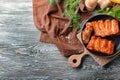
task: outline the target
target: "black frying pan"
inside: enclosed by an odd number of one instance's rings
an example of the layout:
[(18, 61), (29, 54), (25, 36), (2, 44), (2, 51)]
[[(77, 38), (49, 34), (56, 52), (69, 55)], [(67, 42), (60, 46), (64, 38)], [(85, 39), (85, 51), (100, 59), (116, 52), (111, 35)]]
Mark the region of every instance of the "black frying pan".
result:
[[(106, 58), (109, 57), (113, 57), (120, 54), (120, 35), (111, 36), (109, 37), (105, 37), (109, 40), (110, 40), (114, 41), (115, 45), (114, 53), (110, 55), (108, 55), (98, 52), (91, 51), (87, 49), (85, 44), (83, 42), (81, 37), (82, 33), (82, 32), (85, 28), (86, 26), (84, 25), (88, 22), (99, 20), (103, 19), (101, 20), (112, 19), (116, 19), (116, 18), (113, 17), (105, 14), (96, 14), (98, 15), (94, 15), (82, 23), (81, 27), (81, 31), (77, 36), (80, 41), (82, 44), (84, 48), (84, 49), (83, 53), (76, 55), (78, 54), (70, 56), (68, 60), (68, 61), (72, 67), (77, 67), (81, 64), (81, 60), (85, 55), (89, 55), (93, 57), (95, 56), (106, 57)], [(117, 19), (118, 20), (119, 22), (119, 28), (120, 26), (120, 21)]]

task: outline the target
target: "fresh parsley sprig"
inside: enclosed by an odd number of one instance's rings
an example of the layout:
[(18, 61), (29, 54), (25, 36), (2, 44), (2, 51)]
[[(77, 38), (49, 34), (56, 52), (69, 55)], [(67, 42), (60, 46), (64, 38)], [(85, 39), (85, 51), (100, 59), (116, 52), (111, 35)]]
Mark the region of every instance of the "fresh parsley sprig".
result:
[(80, 26), (79, 19), (80, 21), (80, 16), (77, 12), (76, 14), (75, 12), (78, 7), (80, 0), (65, 0), (64, 8), (65, 8), (64, 16), (67, 17), (72, 21), (69, 27), (78, 28)]
[[(68, 26), (73, 28), (75, 29), (78, 29), (80, 25), (79, 21), (80, 19), (80, 14), (76, 13), (75, 13), (77, 8), (78, 8), (80, 0), (63, 0), (65, 1), (64, 4), (64, 8), (65, 10), (63, 14), (64, 17), (68, 17), (69, 19), (70, 21), (71, 19), (71, 24)], [(48, 0), (48, 3), (53, 5), (61, 1), (62, 0)]]
[(100, 13), (104, 13), (110, 15), (119, 19), (120, 19), (120, 6), (113, 8), (112, 10), (108, 7), (103, 10), (96, 10), (96, 12)]

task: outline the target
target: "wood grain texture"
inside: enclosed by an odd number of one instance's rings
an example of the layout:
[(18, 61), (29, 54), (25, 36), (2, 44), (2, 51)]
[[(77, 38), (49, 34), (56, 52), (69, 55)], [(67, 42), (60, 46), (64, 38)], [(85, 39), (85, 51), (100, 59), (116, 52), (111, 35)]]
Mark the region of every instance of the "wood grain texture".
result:
[(30, 0), (0, 0), (0, 80), (59, 80), (86, 80), (119, 80), (120, 78), (120, 57), (117, 58), (108, 65), (104, 67), (101, 67), (90, 57), (89, 56), (84, 59), (81, 67), (79, 68), (72, 68), (68, 63), (67, 58), (63, 57), (58, 50), (55, 45), (39, 42), (39, 37), (40, 33), (35, 27), (34, 22), (33, 24), (32, 5), (32, 1)]

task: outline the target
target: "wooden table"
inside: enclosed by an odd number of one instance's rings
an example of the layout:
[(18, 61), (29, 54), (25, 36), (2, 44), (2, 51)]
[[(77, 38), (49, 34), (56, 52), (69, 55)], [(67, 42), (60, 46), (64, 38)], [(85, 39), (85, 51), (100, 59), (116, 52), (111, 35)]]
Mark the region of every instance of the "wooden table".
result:
[(108, 65), (104, 67), (101, 67), (90, 57), (89, 56), (84, 59), (81, 67), (79, 68), (73, 68), (68, 64), (67, 59), (68, 58), (63, 57), (58, 50), (55, 45), (51, 44), (48, 44), (40, 42), (39, 41), (40, 32), (37, 30), (33, 22), (32, 9), (32, 1), (30, 0), (0, 0), (0, 80), (56, 80), (60, 79), (67, 80), (101, 80), (112, 79), (110, 80), (116, 79), (116, 80), (120, 79), (120, 57), (117, 58)]

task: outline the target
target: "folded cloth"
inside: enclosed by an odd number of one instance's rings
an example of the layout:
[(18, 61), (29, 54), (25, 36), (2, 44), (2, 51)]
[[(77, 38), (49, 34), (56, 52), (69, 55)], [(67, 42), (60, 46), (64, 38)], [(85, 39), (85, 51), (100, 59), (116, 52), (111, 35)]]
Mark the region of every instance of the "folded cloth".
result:
[[(63, 56), (69, 56), (71, 55), (81, 53), (79, 52), (83, 51), (83, 47), (78, 39), (77, 39), (75, 30), (73, 30), (73, 28), (68, 27), (70, 22), (71, 21), (67, 18), (63, 17), (63, 13), (64, 9), (63, 4), (64, 6), (64, 0), (61, 0), (61, 2), (54, 5), (52, 5), (48, 4), (48, 0), (33, 0), (33, 10), (34, 22), (36, 26), (41, 32), (40, 40), (41, 42), (45, 42), (52, 43), (56, 45)], [(82, 17), (81, 21), (86, 18), (89, 18), (85, 16), (87, 15), (84, 16), (86, 17)], [(84, 5), (83, 4), (81, 9), (83, 9)]]

